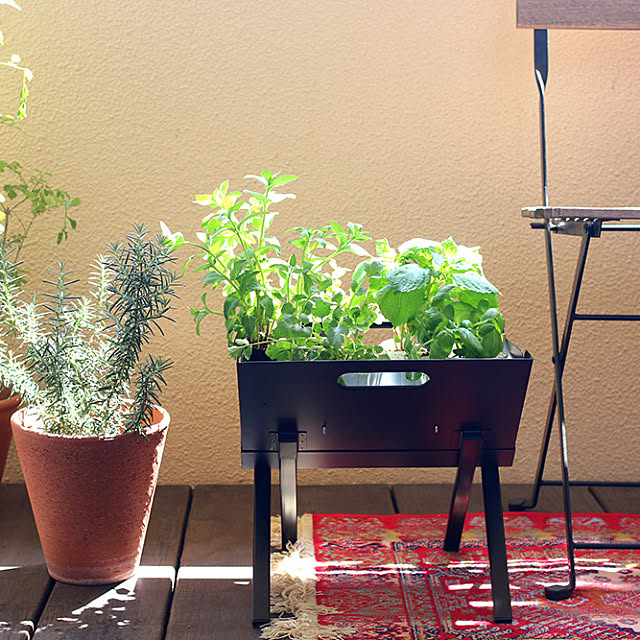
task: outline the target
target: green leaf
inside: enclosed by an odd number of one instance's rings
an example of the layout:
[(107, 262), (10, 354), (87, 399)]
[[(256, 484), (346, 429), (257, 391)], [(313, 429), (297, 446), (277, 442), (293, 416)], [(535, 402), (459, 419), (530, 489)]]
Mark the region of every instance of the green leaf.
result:
[(433, 359), (445, 359), (449, 357), (454, 345), (454, 339), (448, 330), (443, 330), (434, 337), (430, 347), (429, 357)]
[(251, 356), (252, 350), (251, 344), (245, 339), (237, 339), (232, 345), (228, 346), (227, 351), (229, 356), (235, 359), (239, 359), (243, 357), (248, 358)]
[(422, 268), (415, 264), (410, 263), (393, 270), (387, 276), (388, 285), (394, 293), (403, 293), (415, 291), (425, 286), (431, 280), (431, 274), (429, 270)]
[(222, 282), (225, 282), (226, 280), (225, 276), (214, 271), (209, 271), (203, 276), (202, 280), (204, 284), (210, 284), (214, 286), (214, 288)]
[(344, 341), (345, 333), (344, 328), (339, 325), (338, 326), (330, 327), (327, 331), (326, 337), (328, 342), (331, 347), (335, 349), (339, 349), (342, 345)]
[(458, 252), (458, 247), (451, 237), (450, 237), (441, 243), (442, 254), (449, 260), (457, 256)]
[(475, 316), (475, 311), (474, 307), (466, 303), (459, 300), (456, 300), (452, 302), (454, 313), (453, 320), (459, 324), (463, 322), (467, 322)]
[(376, 299), (381, 311), (385, 318), (391, 322), (393, 326), (399, 326), (406, 323), (414, 317), (424, 302), (424, 297), (423, 292), (419, 289), (403, 293), (394, 293), (389, 284), (381, 289), (376, 294)]
[(267, 318), (273, 318), (275, 311), (275, 306), (272, 298), (268, 296), (264, 296), (260, 298), (260, 305), (264, 311)]
[(484, 312), (481, 318), (481, 321), (484, 321), (495, 320), (500, 313), (498, 309), (494, 307), (491, 307)]
[(504, 344), (504, 338), (500, 331), (494, 328), (491, 329), (491, 330), (483, 335), (481, 340), (482, 344), (482, 356), (488, 358), (494, 358), (501, 352)]
[(456, 293), (460, 300), (470, 305), (476, 309), (479, 314), (483, 314), (489, 307), (498, 307), (498, 298), (497, 294), (485, 293), (481, 293), (458, 287)]
[(441, 306), (449, 299), (449, 295), (457, 286), (452, 284), (450, 285), (446, 285), (440, 288), (437, 292), (432, 299), (432, 306), (437, 307)]
[(380, 258), (391, 259), (395, 258), (396, 252), (390, 246), (388, 241), (385, 237), (385, 239), (380, 239), (375, 242), (376, 246), (376, 253)]
[(227, 296), (224, 300), (223, 309), (224, 317), (229, 318), (230, 316), (240, 304), (240, 299), (235, 296)]
[(457, 332), (461, 342), (466, 351), (474, 357), (482, 356), (483, 348), (482, 344), (476, 335), (470, 330), (463, 327), (459, 327)]
[(352, 252), (361, 257), (370, 257), (371, 255), (366, 249), (357, 244), (353, 243), (351, 243), (349, 248)]
[(323, 299), (320, 298), (314, 301), (313, 310), (314, 315), (319, 318), (323, 318), (329, 315), (331, 311), (331, 306)]
[(243, 314), (241, 317), (241, 321), (243, 328), (245, 331), (247, 336), (254, 337), (256, 325), (256, 319), (254, 315)]
[(274, 188), (288, 183), (299, 178), (295, 175), (284, 175), (282, 176), (277, 176), (271, 180), (271, 187)]
[(337, 234), (345, 234), (345, 232), (344, 228), (337, 223), (338, 222), (332, 220), (331, 222), (330, 220), (330, 225), (333, 232)]
[(453, 279), (460, 287), (480, 293), (493, 294), (499, 293), (499, 290), (485, 278), (473, 272), (467, 272), (465, 273), (457, 273), (453, 274)]
[(420, 323), (427, 331), (432, 332), (446, 319), (440, 310), (433, 308), (429, 308), (421, 315), (419, 319)]
[(255, 179), (266, 187), (267, 187), (267, 180), (261, 176), (250, 174), (246, 175), (245, 176), (246, 179), (251, 178)]

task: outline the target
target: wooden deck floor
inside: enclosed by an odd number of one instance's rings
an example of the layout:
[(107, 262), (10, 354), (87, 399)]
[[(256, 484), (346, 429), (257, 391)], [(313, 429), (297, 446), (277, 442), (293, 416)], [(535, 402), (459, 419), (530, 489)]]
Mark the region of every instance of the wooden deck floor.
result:
[[(86, 640), (195, 640), (199, 639), (246, 640), (258, 638), (260, 633), (251, 626), (250, 590), (252, 489), (246, 486), (160, 486), (157, 492), (139, 575), (135, 579), (104, 587), (74, 587), (55, 582), (48, 577), (24, 485), (0, 485), (0, 638), (45, 640), (75, 638)], [(321, 513), (447, 513), (451, 488), (447, 485), (401, 486), (360, 485), (345, 487), (299, 487), (299, 511)], [(576, 512), (640, 512), (640, 488), (574, 487), (573, 506)], [(561, 494), (557, 487), (544, 487), (537, 510), (555, 513), (562, 510)], [(503, 487), (504, 502), (527, 495), (527, 488), (507, 485)], [(469, 512), (482, 511), (481, 490), (474, 486)], [(277, 510), (277, 486), (273, 493), (274, 514)]]

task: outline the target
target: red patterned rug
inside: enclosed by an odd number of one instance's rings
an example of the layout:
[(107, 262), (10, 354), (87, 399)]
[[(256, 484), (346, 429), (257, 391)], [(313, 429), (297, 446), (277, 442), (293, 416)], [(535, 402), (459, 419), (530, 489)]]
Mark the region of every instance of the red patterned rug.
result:
[[(360, 640), (464, 640), (517, 638), (523, 640), (627, 639), (640, 637), (640, 551), (620, 550), (576, 551), (577, 587), (571, 598), (556, 603), (545, 599), (544, 586), (567, 581), (563, 517), (556, 514), (519, 514), (504, 514), (513, 612), (513, 625), (493, 624), (488, 558), (483, 515), (468, 514), (459, 554), (441, 550), (447, 519), (444, 515), (421, 516), (303, 515), (300, 544), (281, 565), (275, 567), (272, 588), (274, 611), (284, 613), (283, 620), (272, 622), (263, 632), (264, 638), (356, 638)], [(640, 515), (578, 514), (574, 516), (574, 538), (583, 540), (640, 541)]]

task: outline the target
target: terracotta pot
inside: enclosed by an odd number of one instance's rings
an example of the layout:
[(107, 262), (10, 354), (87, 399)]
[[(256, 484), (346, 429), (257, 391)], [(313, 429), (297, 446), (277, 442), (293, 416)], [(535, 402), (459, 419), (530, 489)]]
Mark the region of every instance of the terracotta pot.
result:
[(49, 574), (57, 580), (73, 584), (104, 584), (122, 581), (135, 574), (141, 555), (169, 422), (169, 414), (160, 407), (155, 407), (153, 425), (146, 433), (147, 439), (129, 433), (108, 437), (52, 435), (29, 428), (30, 420), (24, 409), (15, 412), (11, 421), (15, 441)]
[(11, 390), (5, 387), (0, 387), (0, 480), (1, 482), (11, 441), (11, 425), (10, 420), (11, 416), (17, 409), (21, 401), (20, 397), (11, 393)]

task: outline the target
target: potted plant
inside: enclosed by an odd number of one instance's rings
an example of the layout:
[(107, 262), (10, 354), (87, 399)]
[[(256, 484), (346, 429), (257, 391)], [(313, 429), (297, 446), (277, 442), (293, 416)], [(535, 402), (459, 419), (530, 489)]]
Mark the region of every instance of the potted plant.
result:
[[(260, 190), (231, 191), (227, 180), (210, 194), (196, 195), (196, 202), (210, 209), (193, 241), (162, 226), (172, 251), (184, 246), (193, 250), (184, 267), (194, 260), (205, 286), (223, 291), (223, 303), (214, 306), (204, 292), (201, 307), (191, 310), (198, 332), (203, 318), (216, 314), (225, 320), (229, 355), (236, 359), (240, 410), (242, 466), (254, 470), (254, 553), (253, 618), (255, 623), (269, 620), (269, 531), (271, 468), (279, 468), (283, 546), (296, 539), (296, 468), (448, 466), (458, 467), (445, 545), (453, 551), (459, 543), (475, 466), (482, 463), (488, 531), (496, 538), (489, 548), (496, 620), (511, 621), (498, 466), (512, 465), (517, 432), (532, 361), (504, 338), (504, 319), (498, 307), (498, 290), (484, 277), (479, 250), (457, 245), (450, 237), (441, 243), (414, 238), (394, 250), (386, 240), (377, 240), (373, 254), (363, 245), (371, 239), (359, 224), (331, 222), (320, 228), (294, 227), (287, 246), (270, 232), (276, 213), (271, 207), (295, 196), (278, 191), (297, 177), (264, 171), (251, 177), (261, 185)], [(393, 337), (381, 343), (372, 336), (371, 327), (387, 325)], [(343, 260), (351, 253), (357, 256), (350, 272)]]
[[(0, 160), (0, 173), (2, 177), (0, 181), (0, 244), (5, 251), (13, 250), (12, 259), (17, 262), (34, 223), (39, 217), (62, 212), (63, 222), (57, 236), (58, 245), (68, 234), (68, 230), (76, 228), (76, 220), (70, 216), (70, 210), (80, 204), (80, 200), (72, 197), (65, 191), (52, 186), (49, 182), (51, 174), (40, 170), (29, 172), (16, 160)], [(27, 105), (29, 94), (29, 83), (34, 75), (28, 67), (23, 66), (19, 55), (14, 53), (6, 60), (0, 61), (0, 67), (9, 72), (18, 74), (21, 79), (16, 108), (13, 114), (0, 114), (0, 125), (16, 128), (27, 117)], [(0, 386), (0, 480), (2, 479), (11, 440), (10, 418), (21, 402), (20, 397), (8, 387)], [(20, 11), (20, 7), (12, 0), (0, 0), (0, 5), (8, 5)], [(4, 43), (0, 32), (0, 44)]]
[(6, 337), (0, 340), (0, 381), (16, 390), (26, 405), (12, 416), (13, 434), (49, 572), (57, 580), (79, 584), (99, 584), (123, 580), (135, 572), (140, 556), (169, 422), (169, 414), (157, 404), (171, 360), (143, 354), (151, 337), (168, 320), (178, 276), (169, 268), (175, 260), (159, 237), (151, 238), (145, 228), (137, 225), (123, 242), (110, 245), (107, 255), (98, 257), (90, 282), (90, 294), (81, 296), (74, 290), (77, 281), (62, 263), (57, 266), (41, 301), (25, 293), (18, 267), (0, 247), (0, 324)]

